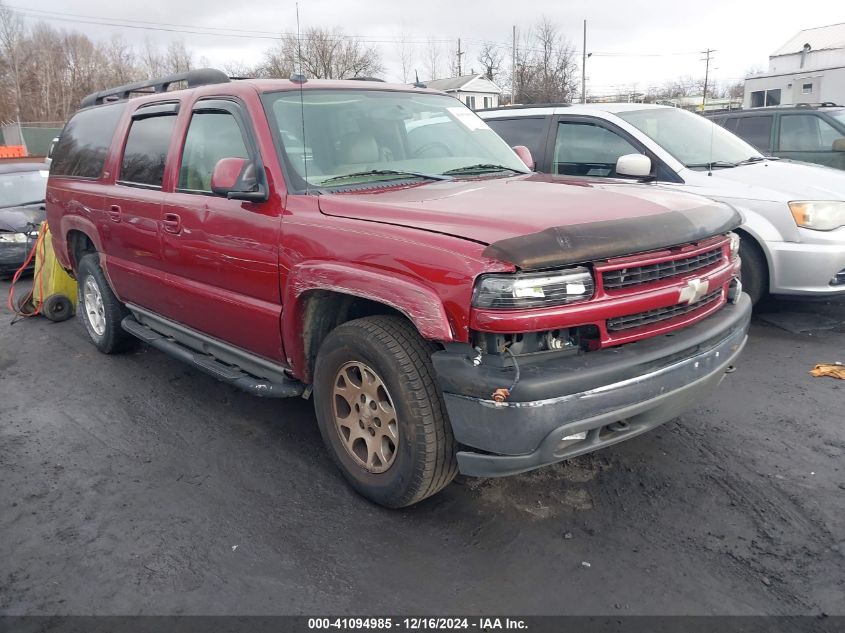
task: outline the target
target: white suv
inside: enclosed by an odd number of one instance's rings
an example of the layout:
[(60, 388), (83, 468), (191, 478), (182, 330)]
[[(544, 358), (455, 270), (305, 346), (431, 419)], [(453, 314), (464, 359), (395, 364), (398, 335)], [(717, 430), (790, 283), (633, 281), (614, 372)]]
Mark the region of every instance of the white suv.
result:
[(741, 234), (742, 280), (745, 289), (756, 303), (764, 294), (815, 296), (845, 295), (845, 172), (831, 168), (766, 157), (738, 137), (701, 116), (672, 107), (646, 104), (590, 104), (551, 106), (517, 106), (477, 112), (484, 120), (511, 145), (524, 145), (531, 150), (538, 171), (583, 179), (637, 177), (647, 186), (677, 189), (702, 195), (731, 204), (743, 214), (745, 223), (737, 232)]

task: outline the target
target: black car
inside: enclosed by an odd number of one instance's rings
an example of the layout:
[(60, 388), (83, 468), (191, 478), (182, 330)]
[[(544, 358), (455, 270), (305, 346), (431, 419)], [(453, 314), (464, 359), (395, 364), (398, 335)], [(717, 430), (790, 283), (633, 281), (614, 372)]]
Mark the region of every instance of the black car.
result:
[(714, 121), (753, 145), (762, 153), (794, 160), (824, 165), (845, 170), (845, 107), (832, 104), (813, 105), (804, 104), (793, 106), (766, 107), (709, 115)]
[(0, 162), (0, 278), (7, 278), (12, 276), (26, 260), (36, 238), (40, 224), (45, 220), (45, 209), (44, 205), (49, 165), (43, 162)]

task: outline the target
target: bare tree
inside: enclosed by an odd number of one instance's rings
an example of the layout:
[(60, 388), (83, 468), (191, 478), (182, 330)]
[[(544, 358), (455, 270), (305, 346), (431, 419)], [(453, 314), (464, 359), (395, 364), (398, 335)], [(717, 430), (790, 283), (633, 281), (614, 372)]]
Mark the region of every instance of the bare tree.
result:
[(363, 45), (359, 40), (344, 35), (341, 29), (330, 30), (318, 27), (311, 27), (305, 31), (298, 42), (296, 35), (284, 35), (280, 43), (265, 53), (265, 59), (260, 69), (262, 75), (270, 77), (288, 77), (294, 70), (298, 72), (301, 66), (302, 73), (311, 78), (330, 79), (346, 79), (358, 76), (375, 76), (383, 72), (380, 54), (376, 48)]
[(4, 73), (10, 76), (14, 96), (10, 114), (20, 121), (21, 109), (21, 66), (22, 44), (24, 37), (24, 29), (23, 22), (19, 15), (0, 2), (0, 49), (2, 49)]
[(397, 52), (399, 59), (401, 71), (401, 79), (402, 83), (409, 83), (411, 79), (411, 75), (414, 63), (414, 50), (408, 40), (408, 34), (403, 23), (400, 27), (396, 47)]
[(440, 43), (433, 38), (429, 37), (426, 45), (424, 59), (424, 75), (427, 79), (432, 80), (440, 78), (441, 58), (441, 48)]
[(478, 60), (482, 65), (485, 77), (490, 81), (494, 81), (499, 75), (503, 63), (504, 55), (500, 47), (497, 45), (489, 43), (484, 43), (479, 53)]
[(578, 65), (573, 47), (548, 18), (543, 17), (534, 30), (526, 31), (518, 41), (516, 56), (516, 67), (512, 69), (511, 80), (514, 86), (515, 101), (525, 103), (554, 102), (570, 102), (576, 93), (578, 86)]

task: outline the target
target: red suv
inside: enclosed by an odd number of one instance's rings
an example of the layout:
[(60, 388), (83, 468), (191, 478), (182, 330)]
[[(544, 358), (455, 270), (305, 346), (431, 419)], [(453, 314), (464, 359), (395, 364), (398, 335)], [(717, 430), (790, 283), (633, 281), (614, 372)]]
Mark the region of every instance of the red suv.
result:
[(364, 81), (230, 80), (218, 71), (202, 70), (89, 95), (63, 131), (53, 154), (46, 208), (58, 258), (79, 282), (79, 314), (94, 344), (105, 354), (126, 350), (141, 340), (252, 394), (268, 397), (313, 397), (322, 438), (347, 480), (363, 495), (387, 507), (407, 506), (439, 491), (460, 471), (468, 475), (497, 476), (525, 471), (632, 438), (678, 415), (721, 382), (745, 343), (751, 307), (738, 282), (737, 213), (723, 204), (650, 186), (538, 175), (477, 116), (452, 97), (428, 89)]

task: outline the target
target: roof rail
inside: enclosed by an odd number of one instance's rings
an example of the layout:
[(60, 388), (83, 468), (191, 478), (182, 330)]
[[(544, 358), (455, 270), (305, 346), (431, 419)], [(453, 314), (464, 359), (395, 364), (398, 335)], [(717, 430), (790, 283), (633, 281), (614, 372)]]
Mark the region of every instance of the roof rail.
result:
[(209, 68), (202, 68), (155, 79), (128, 84), (92, 93), (82, 99), (80, 107), (84, 108), (108, 102), (129, 99), (132, 93), (151, 94), (166, 92), (171, 84), (179, 82), (185, 82), (188, 88), (211, 84), (226, 83), (230, 81), (229, 77), (220, 70)]
[(350, 80), (357, 81), (366, 81), (377, 82), (386, 83), (383, 79), (378, 78), (369, 76), (357, 76), (350, 78)]

